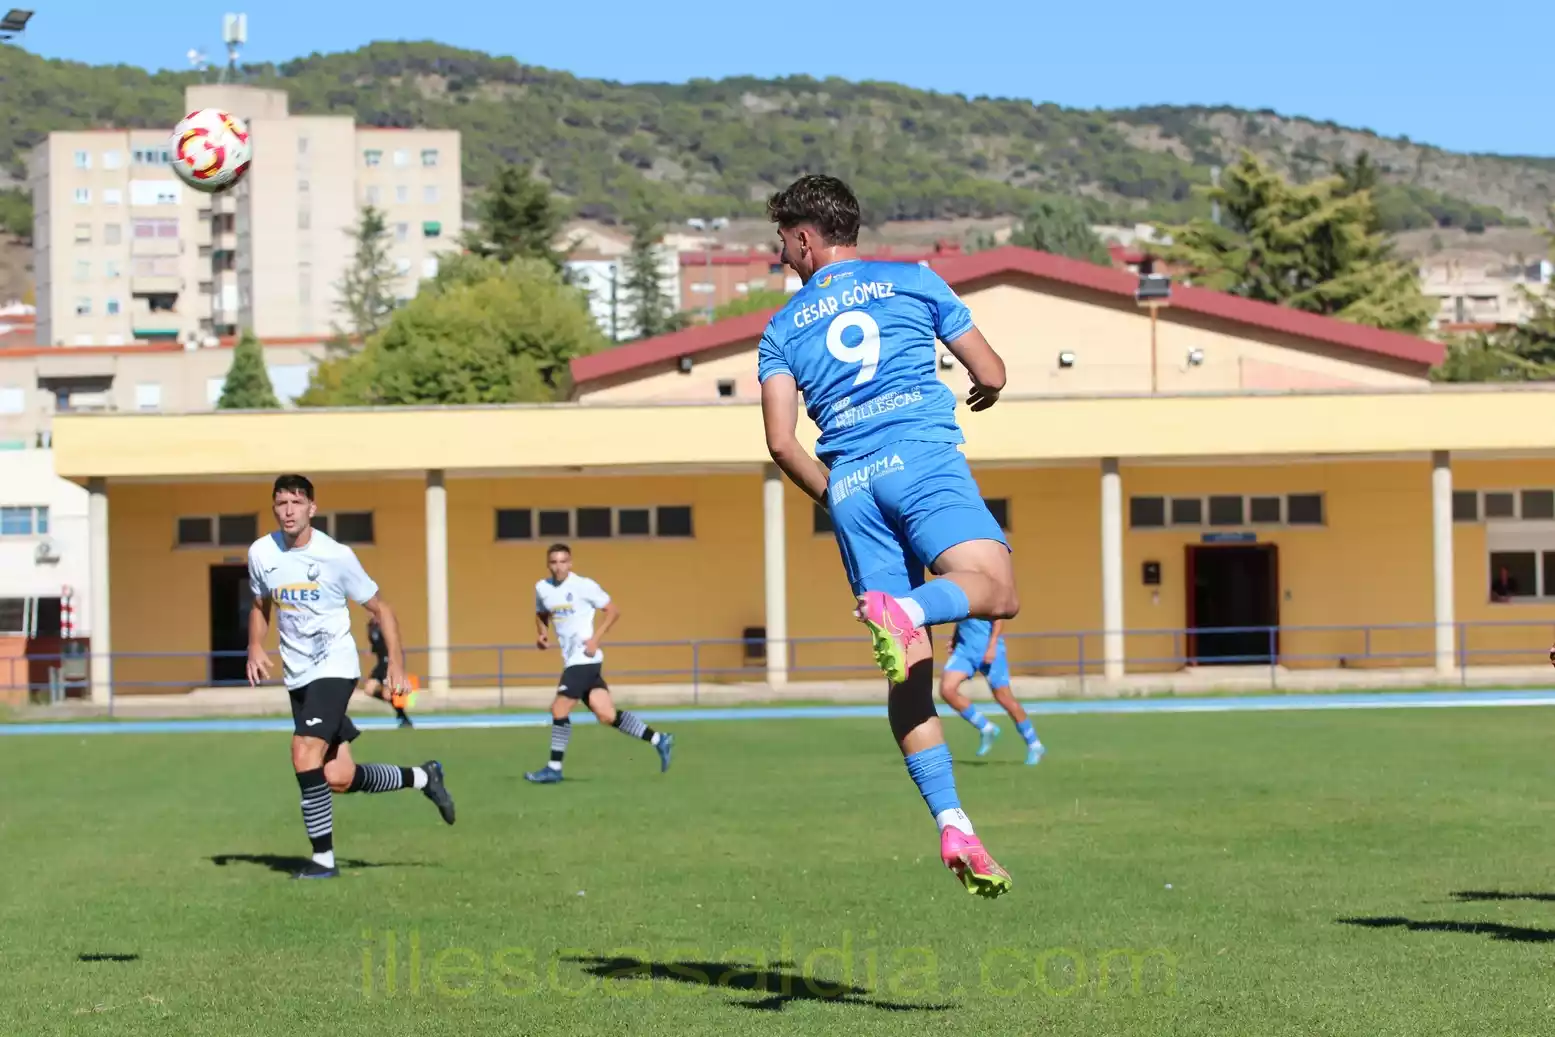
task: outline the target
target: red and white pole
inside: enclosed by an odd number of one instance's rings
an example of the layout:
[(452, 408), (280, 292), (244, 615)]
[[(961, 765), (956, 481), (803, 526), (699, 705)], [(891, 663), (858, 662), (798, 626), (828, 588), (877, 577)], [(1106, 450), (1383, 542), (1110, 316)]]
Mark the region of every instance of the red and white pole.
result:
[(67, 585), (62, 588), (61, 601), (61, 637), (70, 638), (74, 636), (73, 606), (73, 589)]

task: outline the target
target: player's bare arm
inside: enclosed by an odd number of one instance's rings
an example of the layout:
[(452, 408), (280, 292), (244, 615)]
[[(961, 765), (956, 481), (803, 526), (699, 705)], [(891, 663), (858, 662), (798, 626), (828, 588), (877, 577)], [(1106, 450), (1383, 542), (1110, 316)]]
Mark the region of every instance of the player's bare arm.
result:
[(267, 597), (256, 601), (249, 615), (247, 674), (251, 686), (256, 686), (269, 678), (270, 674), (271, 664), (264, 649), (264, 641), (268, 631), (272, 604), (271, 600)]
[(1003, 621), (995, 619), (993, 623), (990, 635), (983, 658), (985, 663), (992, 663), (996, 656), (999, 639), (1002, 635)]
[(537, 611), (535, 616), (536, 630), (536, 644), (539, 649), (545, 650), (550, 648), (549, 629), (550, 613)]
[(620, 610), (613, 600), (604, 605), (600, 611), (600, 619), (597, 627), (584, 646), (585, 652), (591, 656), (597, 653), (604, 636), (620, 617)]
[(798, 417), (798, 391), (794, 377), (786, 374), (774, 374), (762, 383), (762, 408), (766, 440), (770, 456), (784, 474), (817, 503), (825, 507), (829, 477), (826, 469), (801, 446), (796, 433)]
[(966, 401), (974, 412), (989, 408), (996, 402), (1006, 383), (1006, 372), (1003, 360), (993, 349), (979, 329), (975, 326), (951, 342), (946, 343), (947, 348), (966, 369), (973, 384)]
[(378, 622), (388, 655), (386, 684), (392, 691), (404, 691), (407, 686), (403, 648), (395, 612), (381, 595), (375, 595), (363, 604), (363, 608)]

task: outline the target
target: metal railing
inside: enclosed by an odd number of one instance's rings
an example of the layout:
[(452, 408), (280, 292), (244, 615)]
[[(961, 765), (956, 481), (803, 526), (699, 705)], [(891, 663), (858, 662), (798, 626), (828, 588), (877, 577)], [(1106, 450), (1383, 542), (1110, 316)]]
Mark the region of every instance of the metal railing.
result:
[[(1169, 674), (1193, 666), (1267, 668), (1270, 688), (1279, 689), (1281, 671), (1349, 669), (1434, 670), (1437, 658), (1434, 623), (1192, 628), (1132, 628), (1122, 631), (1124, 671), (1132, 676)], [(766, 681), (766, 642), (731, 639), (607, 643), (607, 674), (614, 683), (689, 684), (695, 702), (707, 686)], [(215, 652), (113, 652), (111, 695), (175, 693), (201, 688), (244, 687), (244, 651)], [(554, 685), (561, 664), (555, 651), (514, 644), (453, 645), (448, 649), (451, 687), (496, 689), (498, 706), (505, 706), (508, 689)], [(1464, 687), (1474, 666), (1529, 666), (1547, 663), (1552, 625), (1549, 621), (1468, 621), (1454, 624), (1453, 665)], [(1103, 630), (1006, 634), (1007, 655), (1013, 676), (1076, 678), (1083, 694), (1088, 682), (1105, 673)], [(53, 654), (0, 660), (0, 699), (52, 702), (89, 695), (90, 675), (82, 657)], [(866, 640), (856, 637), (792, 637), (783, 645), (788, 679), (795, 682), (876, 679)], [(406, 649), (407, 670), (425, 676), (429, 648), (420, 645)], [(936, 657), (943, 663), (949, 647), (948, 631), (935, 639)], [(371, 672), (373, 657), (363, 652), (363, 675)]]

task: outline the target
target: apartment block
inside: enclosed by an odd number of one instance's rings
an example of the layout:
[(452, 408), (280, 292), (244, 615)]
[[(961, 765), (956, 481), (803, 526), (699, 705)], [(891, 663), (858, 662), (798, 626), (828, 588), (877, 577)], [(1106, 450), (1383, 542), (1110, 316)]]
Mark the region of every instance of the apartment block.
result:
[(198, 84), (186, 89), (184, 110), (221, 106), (248, 121), (255, 152), (249, 174), (234, 190), (212, 196), (187, 188), (171, 173), (169, 131), (182, 112), (169, 114), (169, 130), (106, 130), (52, 133), (31, 155), (39, 345), (114, 346), (137, 342), (198, 341), (234, 334), (244, 326), (267, 338), (325, 335), (341, 320), (337, 286), (355, 250), (350, 234), (366, 204), (384, 210), (400, 300), (411, 298), (421, 280), (435, 273), (439, 254), (457, 246), (462, 220), (460, 137), (456, 131), (356, 127), (348, 117), (292, 115), (285, 92), (235, 84)]

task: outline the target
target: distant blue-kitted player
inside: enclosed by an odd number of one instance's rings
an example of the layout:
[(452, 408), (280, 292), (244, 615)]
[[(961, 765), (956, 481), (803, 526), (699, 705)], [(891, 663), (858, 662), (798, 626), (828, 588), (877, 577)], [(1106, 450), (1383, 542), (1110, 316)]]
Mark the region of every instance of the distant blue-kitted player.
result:
[(1045, 749), (1025, 711), (1013, 695), (1001, 620), (966, 619), (957, 625), (951, 654), (941, 678), (941, 694), (945, 701), (981, 733), (978, 756), (987, 755), (1001, 729), (981, 713), (968, 697), (959, 692), (961, 685), (976, 674), (984, 675), (995, 699), (1015, 723), (1027, 746), (1026, 765), (1036, 765), (1042, 759)]
[[(933, 657), (927, 627), (976, 617), (1011, 618), (1019, 609), (1008, 542), (985, 503), (962, 453), (955, 394), (938, 378), (936, 339), (943, 341), (971, 375), (970, 410), (992, 407), (1005, 383), (1005, 365), (973, 323), (970, 312), (941, 277), (925, 265), (861, 260), (857, 253), (860, 207), (848, 185), (833, 177), (811, 175), (772, 196), (767, 207), (783, 245), (782, 260), (797, 273), (804, 285), (770, 321), (759, 346), (759, 367), (766, 438), (771, 457), (793, 482), (829, 511), (843, 563), (858, 603), (854, 615), (870, 629), (876, 659), (889, 680), (889, 717), (908, 769), (940, 828), (942, 860), (972, 893), (993, 898), (1009, 890), (1010, 877), (983, 848), (960, 804), (933, 693)], [(815, 460), (799, 445), (796, 428), (799, 394), (820, 433)], [(924, 566), (940, 578), (924, 582)]]

